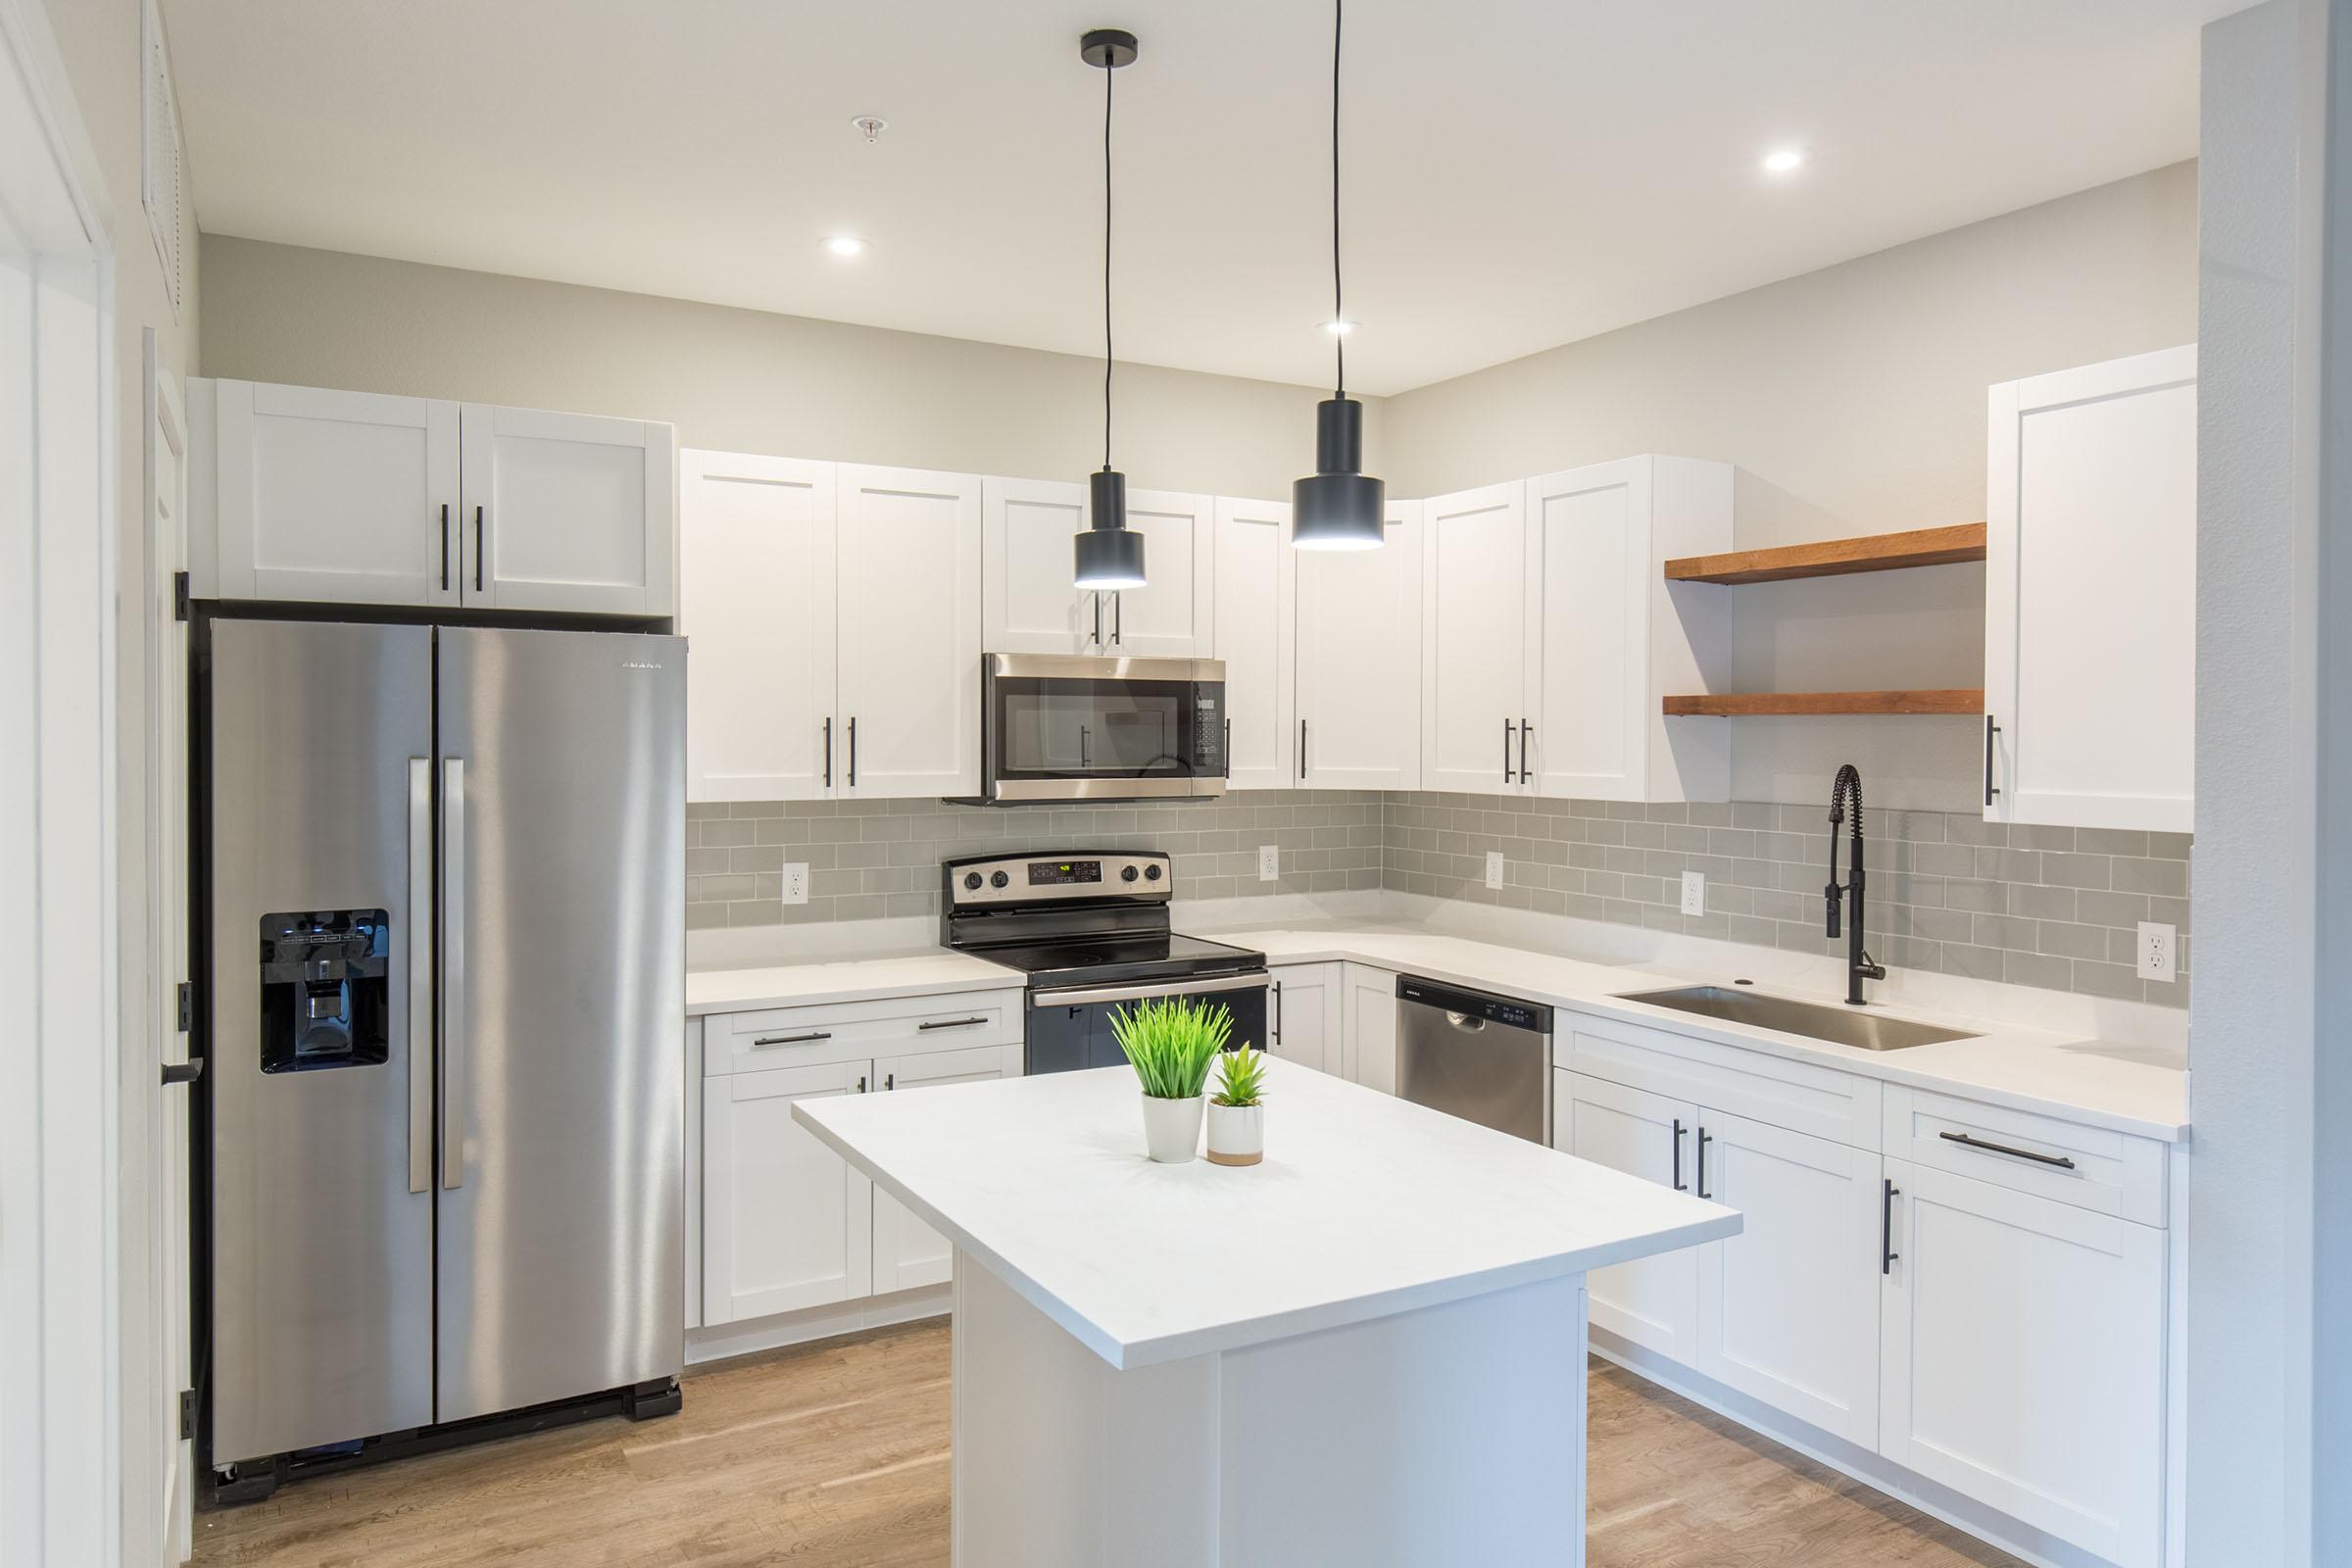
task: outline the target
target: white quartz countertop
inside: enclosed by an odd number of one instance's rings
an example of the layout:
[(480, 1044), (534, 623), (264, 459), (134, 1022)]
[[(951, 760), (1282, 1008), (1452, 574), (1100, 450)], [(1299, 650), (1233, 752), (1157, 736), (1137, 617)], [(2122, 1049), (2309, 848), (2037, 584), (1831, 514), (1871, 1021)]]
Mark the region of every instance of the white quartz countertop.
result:
[[(1269, 929), (1202, 929), (1195, 934), (1264, 951), (1272, 963), (1349, 960), (1828, 1065), (1855, 1073), (2169, 1142), (2187, 1138), (2187, 1072), (2173, 1053), (1950, 1012), (1873, 1003), (1874, 1012), (1977, 1032), (1972, 1037), (1890, 1052), (1873, 1052), (1622, 1000), (1617, 994), (1692, 983), (1729, 985), (1738, 971), (1699, 972), (1656, 963), (1603, 964), (1401, 926), (1368, 923)], [(1840, 996), (1766, 982), (1757, 991), (1838, 1006)]]
[(686, 982), (687, 1015), (756, 1010), (773, 1007), (999, 989), (1020, 989), (1026, 982), (1021, 972), (988, 961), (937, 949), (924, 952), (770, 966), (689, 971)]
[(1286, 1061), (1269, 1062), (1265, 1161), (1251, 1168), (1148, 1162), (1137, 1080), (1125, 1067), (796, 1102), (794, 1117), (1112, 1366), (1130, 1368), (1229, 1349), (1461, 1299), (1737, 1234), (1738, 1212)]

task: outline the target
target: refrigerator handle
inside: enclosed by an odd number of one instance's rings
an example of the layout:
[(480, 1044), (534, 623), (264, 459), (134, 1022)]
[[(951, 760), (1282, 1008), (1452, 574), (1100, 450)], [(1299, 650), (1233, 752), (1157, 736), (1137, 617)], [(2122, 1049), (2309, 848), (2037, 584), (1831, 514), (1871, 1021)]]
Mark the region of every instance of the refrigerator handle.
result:
[(407, 1050), (409, 1054), (409, 1191), (414, 1195), (429, 1191), (432, 1180), (433, 1101), (432, 1078), (433, 999), (431, 762), (429, 758), (408, 759), (409, 837)]
[(442, 1187), (449, 1190), (462, 1187), (464, 1171), (463, 1107), (465, 1046), (461, 1025), (466, 980), (466, 907), (465, 760), (445, 757), (443, 797), (442, 1002), (441, 1056), (442, 1068)]

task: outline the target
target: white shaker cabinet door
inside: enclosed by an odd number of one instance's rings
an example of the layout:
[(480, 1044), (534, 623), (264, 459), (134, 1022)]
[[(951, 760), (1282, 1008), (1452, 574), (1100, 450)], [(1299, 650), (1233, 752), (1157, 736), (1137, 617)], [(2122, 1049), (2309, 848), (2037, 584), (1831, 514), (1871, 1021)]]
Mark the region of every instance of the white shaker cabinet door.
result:
[(1218, 500), (1214, 559), (1214, 654), (1225, 665), (1228, 789), (1279, 789), (1297, 786), (1295, 710), (1297, 639), (1295, 552), (1289, 542), (1290, 505), (1228, 499)]
[[(948, 1283), (953, 1273), (953, 1246), (885, 1191), (876, 1189), (873, 1195), (872, 1289), (875, 1295)], [(878, 1056), (872, 1064), (877, 1092), (894, 1093), (931, 1087), (992, 1080), (1018, 1073), (1020, 1048), (987, 1046)]]
[(1216, 513), (1212, 497), (1181, 493), (1137, 490), (1128, 493), (1128, 525), (1144, 537), (1147, 585), (1106, 594), (1106, 652), (1132, 657), (1205, 658), (1214, 655), (1216, 570), (1214, 563)]
[(1345, 995), (1343, 1012), (1347, 1073), (1354, 1082), (1394, 1096), (1396, 1084), (1396, 974), (1357, 963), (1344, 964)]
[(214, 387), (215, 589), (222, 599), (419, 606), (456, 605), (460, 599), (460, 405), (444, 401), (220, 379)]
[(1270, 1053), (1277, 1057), (1344, 1077), (1342, 963), (1310, 963), (1273, 968), (1269, 999)]
[(963, 474), (842, 465), (837, 469), (837, 794), (865, 798), (971, 797), (979, 790), (981, 655), (981, 480)]
[(1985, 816), (1995, 821), (2185, 832), (2192, 830), (2193, 782), (2196, 506), (2196, 353), (2194, 345), (1993, 386), (1989, 392), (1986, 648)]
[(864, 1297), (870, 1290), (871, 1195), (870, 1182), (791, 1116), (794, 1102), (864, 1092), (871, 1064), (858, 1060), (706, 1078), (704, 1085), (703, 1149), (703, 1323), (712, 1326)]
[(1384, 547), (1365, 551), (1300, 551), (1297, 553), (1298, 784), (1310, 788), (1407, 790), (1420, 788), (1420, 502), (1390, 504)]
[[(1660, 1185), (1688, 1191), (1694, 1185), (1698, 1110), (1692, 1103), (1561, 1070), (1555, 1078), (1553, 1146), (1562, 1152)], [(1695, 1250), (1688, 1248), (1592, 1271), (1588, 1279), (1592, 1324), (1686, 1365), (1696, 1365), (1697, 1293)]]
[(1522, 485), (1514, 482), (1424, 501), (1423, 512), (1421, 757), (1422, 788), (1472, 793), (1520, 793), (1525, 785), (1532, 714), (1526, 680), (1527, 567)]
[(473, 608), (661, 616), (675, 612), (674, 430), (665, 423), (468, 404), (463, 409), (462, 600)]
[(820, 799), (832, 793), (835, 742), (835, 505), (833, 465), (781, 458), (691, 450), (681, 453), (681, 630), (689, 637), (688, 798), (692, 803)]
[(983, 501), (983, 641), (985, 652), (1070, 655), (1108, 652), (1111, 595), (1074, 588), (1074, 537), (1088, 526), (1088, 490), (1084, 484), (991, 477), (981, 481)]

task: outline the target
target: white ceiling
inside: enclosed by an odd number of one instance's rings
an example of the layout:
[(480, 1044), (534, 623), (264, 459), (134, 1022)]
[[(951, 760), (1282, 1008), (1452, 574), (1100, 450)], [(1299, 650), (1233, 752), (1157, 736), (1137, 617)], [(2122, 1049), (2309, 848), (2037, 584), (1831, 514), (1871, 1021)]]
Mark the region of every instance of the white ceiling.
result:
[[(1118, 74), (1118, 345), (1121, 359), (1311, 384), (1327, 380), (1329, 5), (1280, 0), (165, 0), (201, 225), (218, 232), (1089, 355), (1099, 353), (1101, 75), (1076, 58), (1080, 31), (1107, 24), (1138, 32), (1143, 58)], [(2241, 0), (1361, 0), (1349, 10), (1344, 116), (1351, 386), (1377, 394), (1409, 388), (2194, 155), (2198, 26)], [(1793, 177), (1764, 175), (1762, 153), (1794, 142), (1813, 154)], [(856, 264), (834, 261), (820, 242), (844, 230), (872, 241)], [(849, 123), (861, 112), (892, 122), (872, 147)]]

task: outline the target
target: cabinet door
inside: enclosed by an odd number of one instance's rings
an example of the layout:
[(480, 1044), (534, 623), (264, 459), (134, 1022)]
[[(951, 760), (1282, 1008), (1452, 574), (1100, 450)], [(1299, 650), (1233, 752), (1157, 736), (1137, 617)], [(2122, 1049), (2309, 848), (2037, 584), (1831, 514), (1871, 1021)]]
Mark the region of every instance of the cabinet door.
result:
[(1337, 1076), (1345, 1076), (1342, 1041), (1343, 1008), (1341, 963), (1318, 963), (1274, 968), (1269, 998), (1271, 1054)]
[(980, 480), (967, 475), (842, 465), (837, 470), (837, 793), (865, 799), (974, 796), (979, 787), (981, 518)]
[(1651, 473), (1647, 461), (1636, 458), (1527, 481), (1524, 581), (1531, 685), (1542, 695), (1533, 763), (1538, 794), (1629, 802), (1645, 799), (1647, 731), (1651, 713), (1648, 671)]
[(1396, 1082), (1396, 974), (1387, 971), (1349, 962), (1344, 966), (1344, 1056), (1348, 1075), (1355, 1082), (1394, 1096)]
[[(948, 1283), (953, 1273), (953, 1246), (888, 1193), (877, 1189), (872, 1196), (872, 1288), (875, 1295)], [(898, 1092), (922, 1087), (992, 1080), (1018, 1072), (1018, 1047), (975, 1047), (956, 1050), (920, 1052), (877, 1058), (872, 1065), (880, 1092)]]
[(1297, 637), (1295, 557), (1289, 542), (1290, 506), (1222, 498), (1217, 504), (1213, 646), (1226, 670), (1228, 789), (1290, 788), (1297, 784), (1295, 708)]
[(1082, 484), (989, 477), (983, 481), (983, 643), (986, 653), (1080, 654), (1106, 651), (1110, 628), (1110, 596), (1074, 588), (1074, 537), (1088, 526), (1088, 491)]
[[(1694, 1174), (1697, 1111), (1691, 1103), (1561, 1070), (1555, 1081), (1553, 1147), (1584, 1159), (1680, 1191), (1690, 1189)], [(1687, 1365), (1696, 1365), (1697, 1298), (1696, 1257), (1692, 1249), (1680, 1250), (1592, 1271), (1589, 1277), (1592, 1324)]]
[(1171, 492), (1132, 491), (1128, 499), (1129, 525), (1145, 539), (1147, 585), (1107, 595), (1105, 630), (1111, 653), (1136, 657), (1203, 658), (1213, 655), (1216, 574), (1214, 564), (1215, 503), (1211, 497)]
[(704, 1242), (703, 1322), (710, 1326), (863, 1297), (870, 1293), (870, 1182), (791, 1117), (795, 1101), (863, 1093), (871, 1065), (859, 1059), (705, 1079), (703, 1132)]
[(657, 616), (674, 612), (674, 430), (662, 423), (468, 404), (463, 408), (462, 599), (468, 607)]
[(2196, 484), (2196, 358), (2191, 346), (1994, 386), (1989, 395), (1986, 593), (1987, 818), (2017, 822), (2189, 832), (2192, 816)]
[(681, 454), (681, 628), (689, 637), (688, 800), (695, 803), (818, 799), (830, 793), (835, 662), (834, 477), (832, 465), (769, 457), (689, 450)]
[(1878, 1416), (1881, 1194), (1879, 1154), (1701, 1107), (1698, 1118), (1705, 1162), (1701, 1196), (1728, 1204), (1744, 1215), (1740, 1235), (1696, 1249), (1698, 1280), (1698, 1371), (1864, 1447), (1875, 1445)]
[(1527, 566), (1522, 485), (1512, 482), (1423, 502), (1421, 788), (1492, 794), (1520, 792), (1527, 744), (1519, 731), (1534, 718), (1526, 693)]
[(221, 598), (415, 606), (455, 605), (459, 597), (460, 413), (455, 402), (223, 380), (214, 386), (217, 581)]
[(1368, 551), (1303, 551), (1296, 562), (1299, 783), (1310, 788), (1417, 789), (1420, 777), (1420, 503), (1392, 503), (1384, 548)]
[(1885, 1169), (1896, 1192), (1891, 1240), (1896, 1256), (1882, 1288), (1884, 1356), (1880, 1451), (1892, 1461), (2126, 1568), (2151, 1568), (2161, 1560), (2164, 1450), (2166, 1236), (2163, 1231), (1928, 1167), (1889, 1159)]

